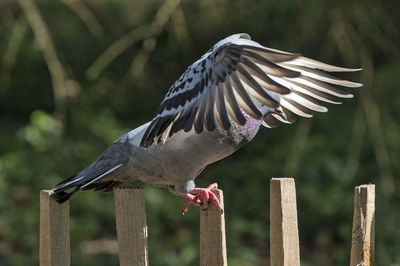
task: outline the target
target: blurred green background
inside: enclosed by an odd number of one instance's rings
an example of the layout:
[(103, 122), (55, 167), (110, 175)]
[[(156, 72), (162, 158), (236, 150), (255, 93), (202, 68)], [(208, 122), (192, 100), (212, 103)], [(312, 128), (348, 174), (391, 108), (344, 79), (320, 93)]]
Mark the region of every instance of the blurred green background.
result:
[[(290, 0), (253, 1), (239, 0), (204, 1), (154, 0), (1, 0), (0, 7), (0, 265), (38, 265), (39, 190), (51, 188), (57, 183), (88, 165), (117, 137), (151, 119), (168, 88), (186, 68), (219, 40), (233, 33), (246, 32), (255, 40), (269, 47), (300, 53), (312, 58), (341, 66), (364, 68), (363, 72), (340, 76), (364, 83), (364, 88), (354, 89), (355, 97), (338, 106), (329, 105), (330, 113), (316, 115), (311, 119), (300, 119), (293, 125), (282, 125), (276, 129), (262, 129), (254, 141), (229, 157), (208, 167), (197, 180), (198, 187), (217, 181), (224, 192), (229, 265), (265, 265), (269, 254), (269, 181), (271, 177), (296, 177), (302, 265), (349, 265), (354, 186), (375, 182), (377, 191), (376, 216), (376, 265), (400, 265), (400, 207), (399, 194), (400, 124), (400, 51), (400, 1)], [(185, 217), (180, 214), (184, 201), (163, 189), (144, 186), (147, 204), (151, 265), (199, 265), (199, 210), (193, 207)], [(71, 202), (71, 245), (72, 265), (118, 265), (113, 195), (90, 192), (76, 193)]]

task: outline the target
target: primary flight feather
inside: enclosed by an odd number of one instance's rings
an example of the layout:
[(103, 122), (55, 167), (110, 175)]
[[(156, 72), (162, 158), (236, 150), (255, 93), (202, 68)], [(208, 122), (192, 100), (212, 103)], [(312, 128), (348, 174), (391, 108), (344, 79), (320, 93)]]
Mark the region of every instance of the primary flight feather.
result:
[(58, 184), (52, 191), (57, 201), (62, 202), (78, 191), (91, 189), (109, 191), (116, 185), (122, 182), (139, 180), (153, 185), (166, 187), (176, 194), (188, 199), (183, 211), (186, 212), (189, 204), (207, 207), (209, 197), (221, 208), (212, 190), (217, 187), (215, 183), (206, 188), (195, 188), (194, 180), (206, 166), (229, 155), (253, 139), (261, 125), (270, 128), (276, 127), (280, 122), (291, 123), (295, 121), (295, 116), (312, 117), (313, 112), (326, 112), (327, 108), (320, 102), (339, 104), (342, 98), (350, 98), (354, 96), (341, 90), (337, 86), (355, 88), (362, 84), (336, 78), (326, 72), (351, 72), (361, 70), (338, 67), (313, 60), (302, 56), (265, 47), (251, 40), (249, 35), (244, 33), (232, 35), (220, 41), (198, 60), (191, 65), (170, 88), (151, 121), (129, 132), (114, 142), (96, 161), (80, 172)]

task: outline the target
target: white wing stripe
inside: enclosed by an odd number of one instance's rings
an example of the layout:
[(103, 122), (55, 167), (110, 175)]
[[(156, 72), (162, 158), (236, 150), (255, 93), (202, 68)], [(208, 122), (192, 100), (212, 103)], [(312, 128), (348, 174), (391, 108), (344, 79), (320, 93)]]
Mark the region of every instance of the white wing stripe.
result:
[(296, 102), (312, 110), (319, 112), (327, 112), (328, 110), (326, 107), (318, 105), (308, 100), (301, 96), (294, 93), (289, 93), (291, 94), (285, 95), (285, 98), (291, 99)]
[(308, 118), (310, 118), (313, 116), (310, 114), (308, 114), (299, 109), (284, 99), (282, 98), (280, 103), (281, 103), (282, 106), (286, 108), (290, 111), (300, 116)]
[(317, 84), (309, 81), (302, 78), (287, 78), (287, 80), (292, 80), (318, 90), (341, 98), (351, 98), (354, 96), (351, 94), (343, 93), (343, 94), (333, 90), (327, 89), (328, 85), (325, 87), (320, 86)]
[(281, 122), (288, 124), (290, 124), (292, 123), (284, 119), (280, 116), (276, 114), (272, 114), (272, 116)]
[(337, 77), (332, 77), (325, 73), (320, 71), (316, 70), (311, 71), (312, 69), (302, 66), (300, 66), (296, 67), (288, 63), (282, 63), (282, 65), (289, 69), (296, 71), (298, 71), (304, 76), (316, 79), (317, 80), (325, 82), (332, 84), (348, 87), (355, 88), (355, 87), (359, 87), (362, 85), (359, 83), (353, 82), (336, 78)]
[(353, 69), (349, 68), (339, 67), (324, 63), (305, 57), (299, 57), (295, 59), (287, 62), (287, 63), (300, 66), (304, 66), (316, 69), (320, 69), (325, 71), (334, 72), (353, 72), (363, 70), (359, 68), (357, 69)]
[[(281, 78), (271, 77), (273, 79), (277, 82), (289, 88), (294, 91), (298, 91), (299, 92), (307, 95), (319, 100), (329, 103), (335, 104), (339, 104), (342, 102), (338, 101), (334, 101), (333, 99), (329, 99), (325, 97), (323, 97), (317, 94), (312, 91), (306, 89), (300, 86), (285, 79)], [(328, 95), (326, 95), (331, 97), (329, 98), (333, 98), (333, 96)]]

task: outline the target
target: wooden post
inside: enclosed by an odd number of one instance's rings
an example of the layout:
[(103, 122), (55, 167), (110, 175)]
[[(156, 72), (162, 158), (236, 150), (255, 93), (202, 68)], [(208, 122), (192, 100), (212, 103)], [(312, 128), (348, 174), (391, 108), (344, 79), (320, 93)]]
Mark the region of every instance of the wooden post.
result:
[(300, 259), (297, 214), (296, 197), (295, 183), (293, 178), (272, 178), (270, 182), (270, 261), (270, 266), (300, 266)]
[(355, 266), (359, 265), (372, 266), (375, 264), (374, 257), (375, 247), (375, 234), (374, 230), (375, 224), (375, 185), (370, 184), (368, 185), (362, 185), (355, 188), (354, 207), (354, 211), (352, 235), (352, 239), (351, 256), (350, 265)]
[[(221, 213), (216, 207), (214, 203), (210, 203), (208, 209), (204, 210), (200, 210), (200, 266), (227, 266), (226, 240), (225, 233), (225, 224), (224, 213)], [(224, 207), (223, 200), (223, 194), (222, 190), (214, 190), (214, 191), (220, 202), (222, 207)]]
[(114, 193), (116, 225), (119, 248), (120, 265), (123, 266), (133, 265), (138, 266), (149, 266), (148, 249), (148, 235), (146, 219), (146, 213), (144, 195), (143, 189), (137, 188), (115, 188)]
[(65, 266), (70, 265), (70, 239), (69, 216), (69, 203), (68, 201), (61, 204), (57, 203), (50, 195), (50, 190), (42, 190), (40, 193), (40, 266)]

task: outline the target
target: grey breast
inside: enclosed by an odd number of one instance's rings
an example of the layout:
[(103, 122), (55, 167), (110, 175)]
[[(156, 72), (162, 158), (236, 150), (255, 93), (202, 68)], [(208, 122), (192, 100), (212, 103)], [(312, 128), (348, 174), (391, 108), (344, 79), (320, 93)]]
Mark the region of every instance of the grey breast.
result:
[[(187, 132), (181, 131), (169, 139), (165, 143), (153, 144), (146, 149), (140, 148), (136, 145), (132, 145), (133, 154), (131, 159), (128, 164), (131, 171), (127, 176), (131, 179), (137, 179), (150, 184), (161, 186), (172, 186), (182, 184), (190, 180), (194, 180), (198, 175), (207, 165), (226, 157), (233, 153), (243, 141), (244, 136), (237, 133), (237, 129), (233, 128), (229, 131), (225, 131), (219, 128), (211, 132), (205, 131), (200, 134), (196, 134), (194, 130)], [(141, 136), (138, 133), (137, 137)]]

